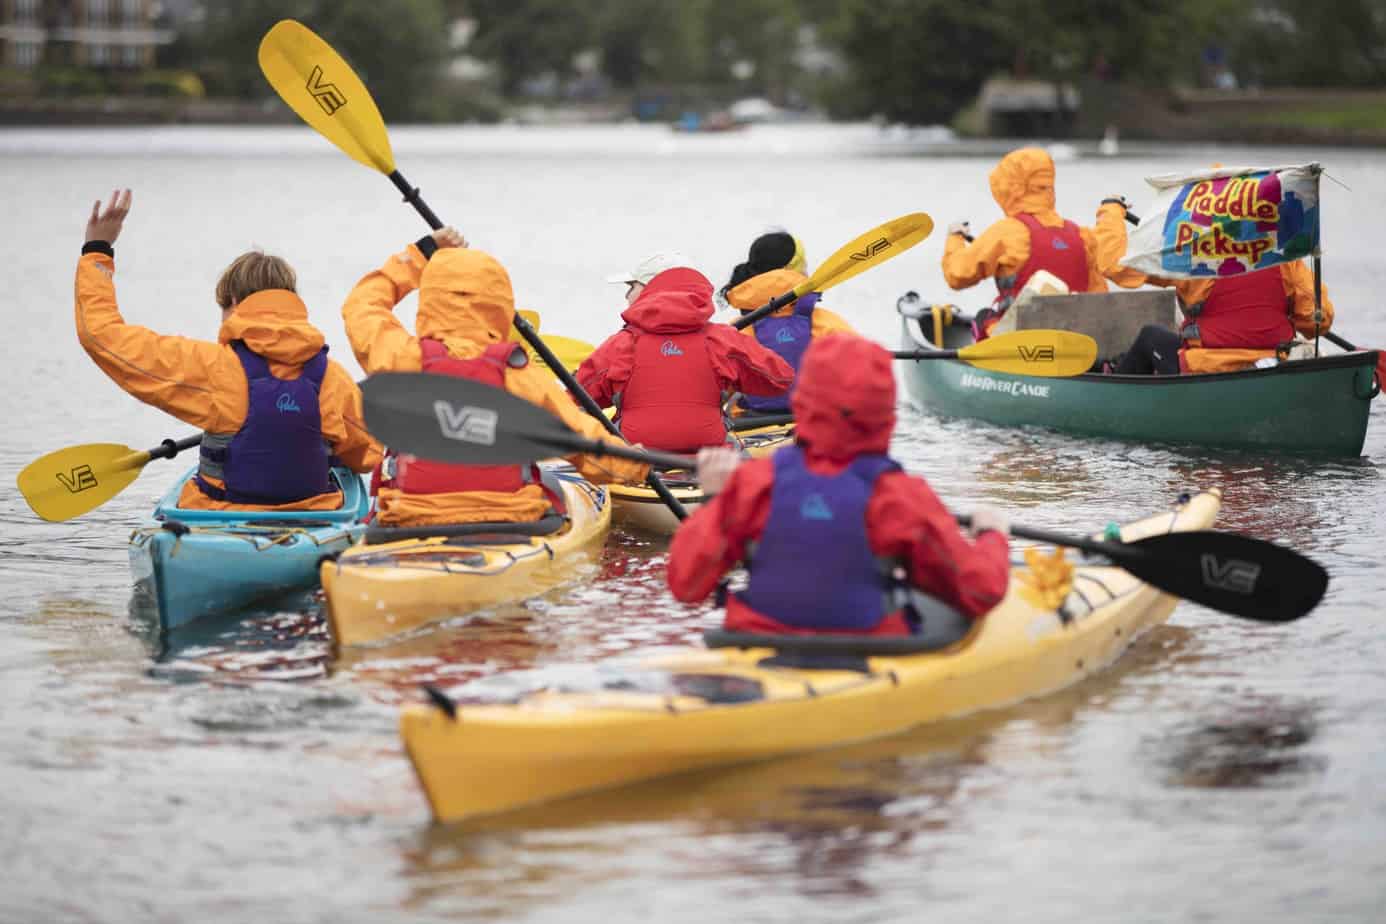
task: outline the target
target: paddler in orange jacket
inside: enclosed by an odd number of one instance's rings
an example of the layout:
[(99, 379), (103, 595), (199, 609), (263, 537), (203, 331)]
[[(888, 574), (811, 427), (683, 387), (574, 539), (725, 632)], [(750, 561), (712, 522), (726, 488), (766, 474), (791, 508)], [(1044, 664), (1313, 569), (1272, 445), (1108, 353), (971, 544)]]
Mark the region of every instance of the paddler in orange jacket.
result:
[(103, 211), (99, 199), (92, 209), (76, 274), (75, 321), (79, 341), (98, 366), (129, 394), (204, 431), (198, 476), (185, 484), (178, 506), (196, 509), (337, 509), (343, 498), (328, 474), (330, 456), (357, 472), (369, 471), (380, 459), (380, 449), (365, 430), (359, 391), (347, 370), (327, 359), (323, 334), (308, 322), (306, 306), (295, 292), (295, 273), (284, 260), (255, 251), (240, 256), (225, 270), (215, 290), (222, 317), (217, 343), (164, 335), (124, 322), (116, 304), (113, 248), (131, 204), (131, 192), (116, 191)]
[[(357, 282), (342, 309), (348, 335), (360, 365), (368, 372), (425, 372), (458, 376), (492, 384), (552, 412), (573, 429), (589, 437), (613, 441), (600, 423), (580, 410), (547, 370), (529, 363), (523, 348), (508, 339), (516, 315), (509, 273), (491, 255), (469, 248), (457, 230), (445, 227), (418, 241)], [(384, 525), (443, 525), (456, 523), (533, 521), (543, 518), (560, 498), (545, 490), (535, 466), (483, 466), (443, 464), (401, 454), (391, 459), (395, 469), (379, 487), (377, 499), (378, 522)], [(649, 467), (611, 457), (570, 456), (583, 476), (598, 483), (643, 481)], [(419, 296), (414, 335), (409, 333), (392, 312), (395, 306), (417, 287)]]
[(1307, 261), (1300, 260), (1246, 273), (1238, 260), (1227, 261), (1226, 269), (1237, 271), (1216, 279), (1163, 279), (1119, 265), (1128, 248), (1124, 204), (1104, 205), (1098, 216), (1098, 232), (1110, 245), (1103, 251), (1108, 278), (1125, 288), (1137, 288), (1145, 284), (1175, 289), (1184, 320), (1178, 333), (1151, 325), (1143, 328), (1114, 371), (1120, 374), (1172, 374), (1234, 371), (1254, 365), (1258, 360), (1277, 356), (1277, 349), (1293, 340), (1296, 331), (1309, 340), (1331, 328), (1335, 308), (1321, 285), (1321, 314), (1316, 322), (1313, 272)]
[[(705, 491), (716, 496), (682, 523), (670, 547), (667, 580), (677, 600), (696, 603), (709, 596), (724, 574), (749, 554), (750, 582), (745, 591), (727, 598), (726, 629), (760, 633), (838, 633), (868, 635), (904, 635), (922, 631), (946, 645), (1002, 600), (1009, 585), (1008, 521), (998, 510), (980, 509), (973, 513), (970, 535), (963, 532), (924, 479), (906, 474), (887, 454), (895, 422), (896, 386), (890, 353), (874, 343), (849, 334), (831, 334), (812, 342), (791, 400), (797, 426), (796, 442), (767, 458), (744, 461), (725, 447), (699, 451), (698, 477)], [(925, 602), (907, 593), (913, 587), (936, 600), (920, 626), (915, 622)], [(901, 582), (892, 578), (897, 565), (904, 571)]]
[[(736, 266), (720, 293), (726, 302), (743, 313), (748, 313), (795, 288), (807, 279), (805, 251), (799, 239), (784, 231), (771, 231), (752, 241), (746, 261)], [(820, 293), (809, 293), (741, 331), (781, 357), (797, 372), (804, 353), (813, 338), (835, 332), (856, 333), (850, 324), (839, 315), (819, 305)], [(731, 410), (737, 415), (747, 413), (776, 414), (789, 412), (789, 398), (786, 394), (774, 396), (741, 395)]]
[(954, 290), (963, 290), (991, 277), (999, 291), (992, 306), (978, 313), (977, 337), (987, 335), (1031, 276), (1044, 269), (1064, 282), (1072, 293), (1108, 291), (1101, 267), (1116, 261), (1105, 252), (1116, 246), (1090, 229), (1066, 220), (1055, 211), (1055, 168), (1051, 156), (1041, 148), (1023, 148), (1006, 154), (989, 176), (991, 194), (1006, 216), (973, 239), (968, 222), (950, 224), (941, 265), (946, 283)]

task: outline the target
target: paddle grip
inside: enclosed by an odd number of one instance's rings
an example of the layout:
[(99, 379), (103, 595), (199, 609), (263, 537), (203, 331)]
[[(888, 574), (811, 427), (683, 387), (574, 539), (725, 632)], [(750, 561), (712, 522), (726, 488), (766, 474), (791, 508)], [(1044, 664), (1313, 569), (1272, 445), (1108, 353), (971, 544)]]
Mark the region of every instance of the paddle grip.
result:
[(438, 230), (444, 226), (441, 220), (421, 198), (420, 190), (408, 183), (399, 171), (395, 170), (387, 176), (402, 193), (405, 201), (412, 205), (426, 221), (433, 230)]
[(149, 459), (162, 458), (173, 458), (181, 451), (199, 445), (204, 437), (201, 433), (175, 441), (170, 439), (165, 439), (155, 448), (148, 451)]

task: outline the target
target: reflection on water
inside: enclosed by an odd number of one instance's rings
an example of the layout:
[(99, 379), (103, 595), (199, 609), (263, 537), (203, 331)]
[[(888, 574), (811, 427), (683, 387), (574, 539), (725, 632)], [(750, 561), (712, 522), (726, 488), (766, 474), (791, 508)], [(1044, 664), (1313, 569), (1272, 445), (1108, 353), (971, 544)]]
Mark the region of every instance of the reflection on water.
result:
[(1197, 724), (1180, 731), (1153, 747), (1161, 764), (1168, 769), (1167, 780), (1172, 785), (1195, 788), (1245, 788), (1271, 785), (1288, 786), (1301, 782), (1300, 777), (1325, 770), (1327, 759), (1306, 749), (1317, 732), (1316, 710), (1306, 703), (1250, 702), (1211, 719), (1200, 719)]
[[(1022, 524), (1078, 533), (1166, 508), (1183, 491), (1222, 488), (1219, 527), (1289, 544), (1330, 568), (1330, 595), (1310, 620), (1276, 628), (1235, 620), (1185, 604), (1101, 675), (1041, 700), (871, 744), (574, 799), (461, 829), (433, 827), (396, 735), (398, 704), (418, 698), (421, 682), (450, 688), (527, 671), (540, 678), (660, 646), (695, 644), (717, 612), (674, 602), (663, 581), (665, 541), (613, 533), (599, 571), (584, 582), (359, 649), (334, 652), (316, 596), (303, 595), (153, 639), (131, 593), (125, 542), (176, 473), (156, 464), (110, 503), (70, 523), (37, 522), (14, 491), (0, 492), (0, 812), (7, 881), (0, 893), (0, 920), (70, 920), (137, 907), (143, 920), (495, 919), (500, 920), (916, 920), (922, 911), (951, 920), (1071, 921), (1075, 907), (1096, 918), (1369, 920), (1385, 903), (1379, 845), (1386, 821), (1379, 729), (1386, 725), (1386, 640), (1375, 618), (1386, 588), (1382, 534), (1386, 402), (1376, 401), (1362, 461), (1294, 460), (1131, 444), (937, 418), (901, 405), (894, 452), (955, 510), (1000, 505)], [(117, 285), (126, 319), (163, 331), (215, 337), (211, 283), (231, 256), (255, 244), (286, 255), (299, 271), (300, 291), (338, 361), (359, 373), (338, 312), (347, 287), (422, 231), (414, 216), (374, 178), (308, 129), (0, 132), (5, 195), (6, 291), (25, 292), (24, 323), (12, 325), (0, 385), (10, 397), (0, 481), (46, 451), (84, 439), (148, 446), (176, 433), (166, 416), (129, 400), (94, 367), (72, 339), (73, 235), (101, 189), (133, 184), (140, 203), (122, 235)], [(772, 225), (794, 228), (814, 261), (890, 216), (922, 207), (938, 222), (995, 215), (985, 178), (994, 161), (954, 147), (926, 160), (870, 156), (899, 149), (874, 127), (816, 127), (677, 140), (650, 130), (406, 129), (395, 149), (438, 210), (507, 264), (520, 301), (543, 312), (543, 330), (598, 342), (617, 328), (622, 302), (602, 278), (651, 249), (680, 248), (720, 281), (755, 235)], [(1063, 160), (1057, 184), (1060, 211), (1081, 221), (1109, 191), (1139, 199), (1143, 176), (1208, 162), (1325, 162), (1355, 189), (1325, 185), (1326, 276), (1345, 337), (1386, 344), (1380, 216), (1359, 204), (1386, 200), (1386, 159), (1380, 152), (1150, 148), (1130, 157)], [(833, 291), (830, 306), (879, 343), (898, 341), (894, 299), (907, 289), (940, 296), (943, 232)], [(190, 207), (218, 217), (193, 236), (177, 226)], [(826, 203), (804, 189), (850, 191)]]

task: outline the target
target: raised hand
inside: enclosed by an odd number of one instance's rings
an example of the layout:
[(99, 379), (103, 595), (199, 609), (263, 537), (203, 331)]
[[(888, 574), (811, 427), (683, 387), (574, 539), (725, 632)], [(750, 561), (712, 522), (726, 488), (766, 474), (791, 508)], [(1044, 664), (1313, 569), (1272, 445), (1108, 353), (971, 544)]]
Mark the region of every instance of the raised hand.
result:
[(131, 207), (132, 193), (129, 189), (113, 191), (111, 198), (103, 211), (100, 199), (95, 202), (87, 223), (85, 241), (103, 241), (109, 244), (114, 244), (122, 228), (123, 223)]

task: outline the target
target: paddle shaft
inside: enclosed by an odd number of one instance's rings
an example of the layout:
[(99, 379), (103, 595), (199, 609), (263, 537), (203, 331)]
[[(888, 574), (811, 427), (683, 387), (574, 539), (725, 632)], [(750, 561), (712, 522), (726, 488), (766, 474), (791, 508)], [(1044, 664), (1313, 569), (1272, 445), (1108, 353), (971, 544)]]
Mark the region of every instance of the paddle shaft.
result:
[(200, 445), (204, 434), (197, 434), (176, 441), (169, 439), (163, 440), (159, 446), (148, 451), (149, 460), (159, 458), (174, 458), (180, 451)]
[[(623, 438), (618, 426), (603, 413), (601, 409), (542, 340), (527, 319), (517, 313), (514, 319), (514, 326), (525, 340), (579, 403), (585, 411), (601, 422), (612, 435)], [(389, 175), (393, 183), (404, 192), (406, 201), (412, 204), (434, 231), (444, 226), (441, 221), (422, 199), (418, 189), (410, 186), (397, 170)], [(655, 472), (651, 471), (645, 481), (680, 520), (687, 519), (688, 513), (684, 506), (672, 493)], [(619, 447), (608, 446), (603, 454), (644, 462), (642, 457), (627, 456), (615, 451)], [(667, 456), (668, 459), (681, 459), (669, 467), (683, 467), (683, 463), (689, 461), (683, 457)], [(596, 445), (608, 445), (594, 440)], [(658, 462), (662, 466), (668, 463)]]
[(753, 324), (777, 310), (793, 302), (799, 297), (795, 291), (791, 291), (776, 298), (764, 305), (750, 312), (745, 314), (733, 321), (731, 326), (737, 329), (742, 329)]
[[(1114, 561), (1129, 560), (1140, 553), (1120, 544), (1067, 535), (1046, 530), (1013, 525), (1009, 528), (1011, 535), (1048, 544), (1073, 548), (1090, 553), (1103, 555)], [(955, 517), (962, 526), (971, 526), (971, 515), (959, 514)]]
[(959, 350), (949, 350), (911, 351), (896, 351), (891, 354), (894, 359), (905, 360), (950, 359), (959, 359)]
[(412, 204), (433, 230), (437, 230), (443, 227), (443, 223), (427, 204), (422, 200), (419, 189), (408, 183), (399, 170), (395, 170), (386, 175), (402, 193), (405, 201)]

